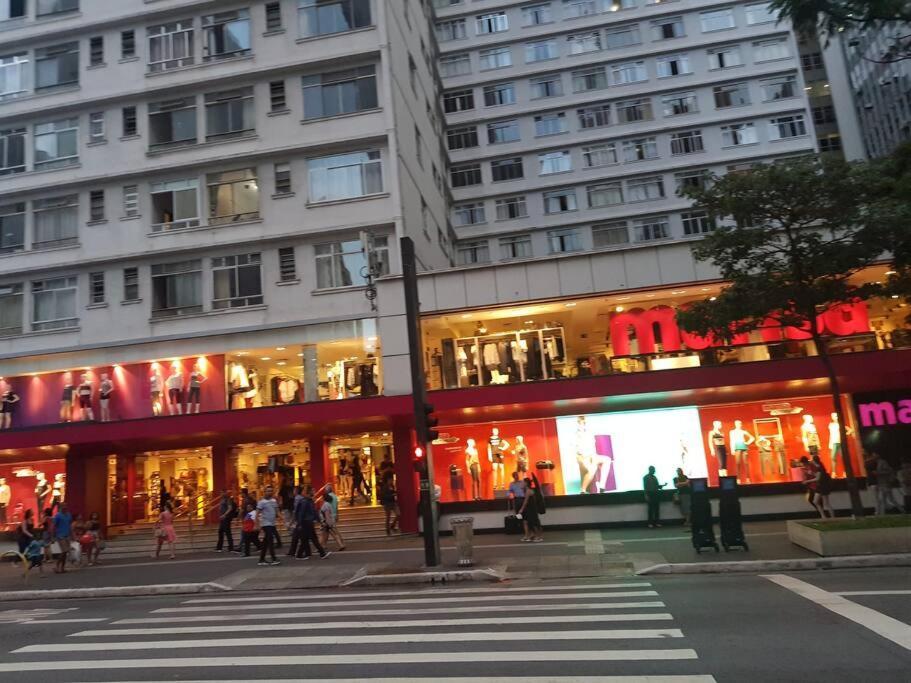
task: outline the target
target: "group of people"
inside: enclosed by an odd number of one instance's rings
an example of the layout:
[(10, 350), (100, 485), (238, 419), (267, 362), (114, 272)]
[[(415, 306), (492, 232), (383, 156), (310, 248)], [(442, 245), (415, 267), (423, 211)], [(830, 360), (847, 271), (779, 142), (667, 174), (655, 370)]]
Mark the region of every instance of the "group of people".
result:
[(806, 456), (801, 457), (800, 461), (804, 474), (804, 484), (807, 490), (807, 500), (819, 514), (821, 518), (834, 518), (835, 514), (829, 501), (832, 485), (831, 474), (827, 471), (818, 454), (814, 454), (811, 459)]
[(100, 564), (99, 555), (105, 547), (100, 518), (97, 512), (93, 512), (86, 521), (81, 514), (73, 515), (62, 501), (55, 509), (47, 508), (43, 511), (41, 521), (36, 523), (33, 509), (27, 509), (16, 531), (19, 554), (23, 555), (30, 569), (37, 567), (43, 575), (43, 563), (54, 561), (54, 573), (66, 573), (68, 565), (80, 567), (86, 565)]
[(529, 476), (520, 479), (520, 472), (512, 472), (513, 479), (508, 488), (508, 498), (517, 519), (521, 520), (524, 532), (522, 542), (529, 542), (538, 543), (544, 540), (542, 534), (543, 529), (539, 516), (546, 513), (544, 496), (537, 478), (533, 473)]
[[(885, 515), (891, 510), (896, 510), (900, 512), (911, 512), (911, 455), (906, 455), (902, 461), (900, 469), (896, 470), (886, 458), (874, 453), (865, 458), (868, 484), (873, 490), (875, 497), (875, 514), (880, 515)], [(895, 488), (901, 489), (904, 500), (895, 500)]]

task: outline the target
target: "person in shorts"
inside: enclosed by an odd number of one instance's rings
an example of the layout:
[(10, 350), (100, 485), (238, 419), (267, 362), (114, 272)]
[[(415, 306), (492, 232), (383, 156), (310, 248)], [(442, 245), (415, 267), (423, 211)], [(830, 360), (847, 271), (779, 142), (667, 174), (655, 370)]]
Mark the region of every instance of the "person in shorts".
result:
[(55, 573), (65, 573), (65, 568), (70, 549), (70, 541), (72, 529), (73, 518), (67, 507), (66, 503), (62, 502), (53, 518), (53, 535), (54, 541), (58, 543), (60, 550), (59, 556), (56, 560)]

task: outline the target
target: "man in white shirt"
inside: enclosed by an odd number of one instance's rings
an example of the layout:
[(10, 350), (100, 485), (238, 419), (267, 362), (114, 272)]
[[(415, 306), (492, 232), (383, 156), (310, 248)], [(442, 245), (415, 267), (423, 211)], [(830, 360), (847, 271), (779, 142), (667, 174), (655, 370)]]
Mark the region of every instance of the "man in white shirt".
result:
[[(275, 542), (277, 537), (276, 526), (279, 510), (279, 505), (273, 494), (273, 487), (270, 485), (265, 487), (264, 496), (257, 504), (256, 510), (259, 520), (259, 524), (263, 532), (263, 536), (259, 562), (259, 566), (280, 564), (276, 557)], [(267, 553), (271, 553), (271, 561), (267, 563), (266, 558)]]

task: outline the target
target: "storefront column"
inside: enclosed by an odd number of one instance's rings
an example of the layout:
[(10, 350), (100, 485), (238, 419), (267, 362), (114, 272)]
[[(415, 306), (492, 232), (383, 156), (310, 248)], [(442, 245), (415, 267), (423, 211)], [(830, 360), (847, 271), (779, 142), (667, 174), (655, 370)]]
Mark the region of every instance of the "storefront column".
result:
[(418, 529), (418, 485), (413, 464), (413, 448), (412, 431), (410, 427), (397, 426), (393, 430), (393, 441), (397, 496), (401, 515), (400, 520), (401, 531), (408, 533), (416, 533)]
[(236, 479), (236, 473), (232, 476), (230, 464), (232, 447), (228, 446), (219, 446), (211, 447), (212, 456), (213, 480), (213, 494), (220, 495), (223, 490), (232, 490), (232, 479)]
[(304, 402), (314, 402), (319, 400), (319, 395), (318, 391), (319, 387), (317, 345), (304, 345), (303, 350), (304, 388)]
[[(66, 486), (65, 501), (71, 512), (82, 514), (86, 517), (88, 516), (87, 506), (87, 480), (85, 468), (85, 457), (87, 453), (75, 447), (70, 447), (65, 460)], [(38, 516), (40, 520), (40, 510)]]
[(310, 461), (309, 472), (311, 485), (317, 490), (330, 481), (330, 472), (327, 443), (324, 437), (320, 436), (318, 437), (312, 437), (308, 439)]

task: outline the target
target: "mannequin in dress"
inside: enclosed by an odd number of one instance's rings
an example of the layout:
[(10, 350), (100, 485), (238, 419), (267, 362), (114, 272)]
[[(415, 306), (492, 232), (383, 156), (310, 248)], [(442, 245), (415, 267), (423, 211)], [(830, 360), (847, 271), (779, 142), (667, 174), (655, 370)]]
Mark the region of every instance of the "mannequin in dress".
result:
[(37, 472), (36, 476), (37, 478), (36, 486), (34, 490), (36, 499), (37, 513), (36, 517), (40, 517), (45, 508), (47, 495), (51, 492), (51, 487), (47, 481), (46, 476), (43, 472)]
[(750, 433), (743, 429), (743, 424), (741, 420), (734, 420), (734, 427), (729, 433), (729, 442), (731, 451), (734, 453), (737, 467), (737, 479), (743, 481), (750, 482), (749, 461), (748, 446), (755, 442), (755, 438)]
[(819, 454), (820, 441), (818, 432), (812, 415), (804, 415), (801, 430), (802, 441), (807, 453), (811, 459)]
[(493, 486), (496, 491), (505, 488), (505, 451), (509, 449), (509, 443), (499, 435), (499, 429), (493, 426), (491, 435), (488, 440), (488, 459), (491, 464), (493, 479)]
[(64, 385), (61, 396), (59, 419), (60, 422), (71, 422), (73, 413), (75, 390), (71, 373), (68, 372), (64, 374)]
[(186, 405), (186, 414), (190, 414), (194, 412), (198, 414), (200, 410), (200, 401), (201, 387), (202, 383), (206, 381), (206, 377), (202, 373), (199, 368), (198, 364), (194, 364), (193, 369), (190, 374), (189, 379), (188, 391)]
[(172, 374), (166, 379), (166, 386), (168, 394), (168, 404), (169, 414), (182, 414), (183, 392), (183, 377), (181, 368), (178, 366), (173, 369)]
[(13, 418), (17, 405), (20, 401), (20, 397), (9, 383), (0, 382), (0, 429), (4, 430), (12, 428), (13, 424)]
[(722, 423), (719, 419), (712, 422), (712, 428), (707, 434), (707, 441), (709, 450), (715, 457), (718, 463), (720, 476), (727, 476), (727, 471), (726, 467), (728, 453), (724, 435), (722, 429)]
[(110, 421), (110, 398), (114, 390), (114, 384), (107, 373), (102, 373), (99, 389), (101, 420), (103, 422)]
[[(829, 432), (829, 447), (831, 458), (831, 468), (830, 473), (834, 478), (838, 461), (842, 453), (842, 445), (840, 427), (837, 413), (832, 412), (830, 416), (830, 422), (828, 426)], [(847, 427), (845, 429), (846, 435), (850, 436), (853, 432), (853, 428)]]
[(77, 392), (81, 417), (82, 421), (94, 420), (94, 415), (92, 405), (93, 386), (88, 374), (82, 374), (80, 378), (80, 383), (77, 388)]
[(162, 380), (161, 376), (154, 368), (150, 373), (149, 381), (150, 383), (150, 399), (152, 410), (154, 416), (160, 416), (162, 413), (162, 398), (161, 394), (162, 390)]
[(475, 500), (481, 500), (480, 469), (480, 462), (476, 445), (476, 441), (470, 438), (466, 440), (465, 457), (466, 468), (469, 472), (472, 483), (472, 498)]
[(516, 435), (516, 443), (513, 449), (516, 456), (516, 471), (521, 474), (527, 473), (529, 459), (528, 448), (524, 441), (524, 436), (520, 435)]
[(65, 479), (65, 474), (59, 473), (54, 475), (54, 481), (52, 487), (51, 508), (56, 509), (59, 505), (65, 501), (65, 490), (66, 486)]

